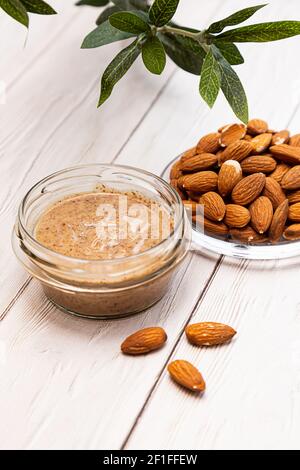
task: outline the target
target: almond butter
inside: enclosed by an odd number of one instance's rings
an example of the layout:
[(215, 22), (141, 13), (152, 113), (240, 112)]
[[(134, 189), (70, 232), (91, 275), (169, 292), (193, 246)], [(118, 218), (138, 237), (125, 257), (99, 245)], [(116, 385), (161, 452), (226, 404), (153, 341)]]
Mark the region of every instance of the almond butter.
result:
[(280, 184), (283, 177), (291, 167), (285, 163), (278, 163), (275, 169), (269, 176), (276, 180)]
[(281, 186), (283, 189), (290, 190), (295, 190), (300, 188), (300, 165), (296, 165), (287, 172), (283, 177), (281, 182)]
[(247, 127), (247, 132), (252, 135), (262, 134), (267, 132), (268, 128), (268, 124), (264, 120), (258, 119), (253, 119), (249, 121)]
[(197, 225), (200, 229), (203, 228), (205, 232), (211, 233), (218, 236), (225, 236), (228, 234), (229, 230), (226, 224), (222, 222), (215, 222), (201, 216), (203, 215), (199, 216), (198, 215), (193, 217), (193, 223)]
[(188, 174), (180, 178), (179, 178), (178, 182), (179, 186), (186, 190), (190, 191), (194, 191), (204, 193), (210, 191), (214, 191), (217, 187), (218, 180), (218, 176), (215, 172), (209, 171), (203, 171), (195, 173), (192, 174)]
[(249, 155), (253, 151), (253, 147), (251, 143), (244, 140), (240, 140), (242, 141), (237, 141), (231, 144), (226, 147), (221, 156), (221, 162), (224, 162), (230, 160), (235, 160), (240, 162)]
[(275, 158), (286, 163), (291, 164), (300, 164), (300, 148), (298, 147), (285, 144), (281, 144), (283, 145), (279, 145), (271, 146), (270, 149), (271, 153), (276, 156), (275, 157)]
[(290, 132), (287, 130), (282, 130), (282, 131), (275, 133), (272, 137), (272, 146), (277, 145), (286, 144), (289, 142)]
[(239, 140), (243, 139), (246, 133), (246, 129), (245, 125), (241, 124), (231, 124), (233, 125), (229, 125), (222, 129), (220, 139), (220, 143), (222, 147), (226, 147), (230, 144)]
[(258, 135), (252, 139), (251, 143), (253, 147), (255, 153), (260, 154), (266, 151), (269, 147), (271, 143), (272, 139), (272, 134), (268, 133)]
[(289, 145), (296, 147), (300, 147), (300, 134), (296, 134), (291, 137), (289, 141)]
[(215, 153), (219, 150), (220, 146), (220, 141), (219, 143), (220, 138), (220, 134), (218, 133), (210, 133), (201, 138), (198, 143), (196, 148), (197, 152), (197, 154), (204, 153)]
[(282, 236), (287, 218), (288, 217), (289, 209), (288, 200), (286, 199), (278, 206), (274, 213), (272, 221), (269, 232), (269, 238), (272, 243), (275, 243), (279, 241)]
[(262, 195), (268, 197), (271, 201), (274, 209), (276, 209), (286, 198), (286, 197), (280, 185), (277, 181), (270, 177), (267, 177), (265, 182), (265, 186)]
[(167, 339), (167, 335), (163, 329), (159, 327), (150, 327), (139, 330), (126, 338), (121, 345), (121, 351), (125, 354), (134, 355), (145, 354), (157, 349), (163, 346)]
[(294, 222), (300, 222), (300, 203), (295, 203), (297, 204), (293, 204), (289, 207), (288, 216), (289, 220), (293, 221)]
[(264, 187), (266, 179), (265, 175), (262, 173), (256, 173), (242, 179), (234, 188), (232, 192), (232, 199), (234, 203), (244, 206), (249, 204), (260, 195)]
[(216, 155), (208, 153), (201, 153), (203, 154), (196, 155), (189, 158), (187, 158), (182, 162), (181, 160), (180, 165), (180, 167), (181, 171), (186, 172), (193, 172), (205, 170), (210, 168), (218, 163), (218, 158)]
[(202, 322), (200, 323), (192, 324), (187, 326), (185, 330), (186, 335), (190, 343), (197, 346), (213, 346), (223, 344), (229, 341), (236, 335), (236, 331), (231, 327), (225, 324), (212, 322)]
[(228, 160), (223, 163), (221, 167), (219, 172), (218, 185), (218, 190), (220, 194), (224, 197), (231, 193), (233, 188), (242, 178), (242, 171), (240, 163), (235, 160)]
[(254, 244), (263, 243), (267, 243), (268, 241), (268, 237), (258, 234), (252, 227), (248, 226), (245, 227), (240, 229), (236, 228), (232, 228), (230, 231), (230, 235), (234, 241), (238, 241), (239, 242), (248, 244), (249, 243), (256, 243)]
[(242, 170), (245, 174), (251, 174), (260, 172), (265, 173), (269, 173), (275, 170), (277, 164), (275, 160), (275, 159), (268, 155), (262, 155), (258, 156), (252, 156), (248, 157), (241, 162), (241, 166)]
[(231, 228), (241, 228), (245, 226), (249, 223), (250, 219), (250, 213), (248, 209), (240, 205), (236, 204), (228, 204), (226, 207), (226, 212), (225, 216), (224, 221), (227, 226)]
[(225, 204), (222, 198), (218, 193), (214, 192), (207, 192), (200, 197), (199, 203), (204, 205), (204, 213), (205, 217), (213, 221), (219, 222), (223, 220), (225, 214), (226, 208)]
[(300, 190), (296, 190), (298, 191), (294, 191), (288, 194), (287, 196), (289, 203), (290, 204), (294, 204), (300, 202)]
[(194, 392), (202, 392), (205, 390), (206, 386), (205, 382), (201, 374), (197, 368), (193, 366), (190, 362), (183, 360), (175, 360), (168, 365), (168, 371), (171, 376), (173, 380), (182, 386)]
[(291, 241), (300, 239), (300, 223), (296, 224), (293, 224), (286, 228), (283, 234), (283, 237), (287, 240)]
[(271, 224), (273, 216), (273, 206), (271, 202), (268, 198), (264, 196), (260, 196), (251, 204), (249, 209), (251, 217), (251, 223), (254, 229), (260, 234), (266, 233)]

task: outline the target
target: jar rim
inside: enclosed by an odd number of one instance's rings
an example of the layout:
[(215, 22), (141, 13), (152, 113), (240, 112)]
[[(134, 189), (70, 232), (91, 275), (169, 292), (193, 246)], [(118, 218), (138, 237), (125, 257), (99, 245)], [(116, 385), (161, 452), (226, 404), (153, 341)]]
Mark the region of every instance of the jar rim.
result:
[[(83, 266), (93, 263), (97, 265), (113, 264), (117, 264), (125, 260), (135, 260), (141, 258), (154, 252), (159, 248), (178, 232), (184, 219), (184, 207), (181, 198), (172, 186), (159, 176), (145, 170), (126, 165), (119, 165), (107, 163), (92, 163), (88, 164), (82, 164), (76, 165), (54, 172), (40, 180), (32, 186), (21, 200), (18, 211), (18, 224), (26, 236), (32, 242), (43, 252), (60, 260), (70, 263), (72, 262), (77, 264)], [(180, 209), (179, 217), (174, 228), (169, 237), (162, 240), (160, 242), (144, 251), (124, 257), (109, 259), (88, 259), (73, 257), (59, 253), (47, 247), (41, 243), (27, 230), (25, 221), (24, 220), (24, 212), (26, 203), (31, 193), (40, 186), (50, 181), (55, 177), (66, 174), (70, 172), (86, 168), (87, 170), (94, 167), (104, 169), (109, 168), (126, 172), (126, 170), (136, 173), (136, 176), (141, 175), (153, 178), (171, 194)]]

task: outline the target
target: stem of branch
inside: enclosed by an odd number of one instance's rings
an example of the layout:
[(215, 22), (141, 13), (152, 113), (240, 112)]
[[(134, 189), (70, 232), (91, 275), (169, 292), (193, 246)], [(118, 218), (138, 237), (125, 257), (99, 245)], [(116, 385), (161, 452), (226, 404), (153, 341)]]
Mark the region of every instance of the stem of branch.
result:
[(205, 31), (195, 32), (193, 32), (178, 28), (165, 25), (166, 26), (160, 27), (162, 28), (157, 28), (157, 32), (174, 34), (190, 38), (197, 42), (203, 49), (206, 53), (209, 51), (209, 45), (208, 45), (206, 36)]

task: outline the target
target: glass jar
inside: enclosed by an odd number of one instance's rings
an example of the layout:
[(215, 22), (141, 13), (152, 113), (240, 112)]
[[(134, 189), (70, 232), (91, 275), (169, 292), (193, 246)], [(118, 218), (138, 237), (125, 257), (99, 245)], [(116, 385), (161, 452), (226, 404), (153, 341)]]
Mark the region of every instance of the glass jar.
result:
[[(167, 291), (174, 274), (185, 257), (189, 248), (191, 232), (191, 228), (180, 199), (172, 187), (160, 178), (148, 172), (125, 166), (93, 164), (69, 168), (50, 175), (32, 187), (21, 202), (12, 238), (13, 246), (16, 255), (30, 274), (41, 282), (46, 296), (55, 304), (71, 313), (89, 318), (108, 319), (122, 317), (139, 312), (156, 303)], [(169, 236), (145, 251), (121, 258), (98, 260), (80, 259), (63, 255), (48, 248), (38, 242), (35, 236), (35, 226), (45, 210), (61, 199), (71, 195), (95, 191), (100, 185), (121, 192), (135, 191), (156, 202), (168, 212), (174, 221), (174, 227)]]

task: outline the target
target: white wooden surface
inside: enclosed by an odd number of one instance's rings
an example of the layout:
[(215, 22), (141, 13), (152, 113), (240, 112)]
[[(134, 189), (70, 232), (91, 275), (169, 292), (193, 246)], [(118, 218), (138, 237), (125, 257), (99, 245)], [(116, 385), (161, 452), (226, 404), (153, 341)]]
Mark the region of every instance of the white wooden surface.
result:
[[(150, 76), (139, 62), (116, 88), (109, 102), (100, 110), (96, 109), (99, 77), (113, 53), (119, 50), (118, 44), (88, 51), (79, 49), (82, 39), (94, 26), (95, 8), (74, 8), (72, 0), (51, 0), (59, 12), (57, 17), (32, 17), (29, 35), (5, 14), (0, 13), (0, 83), (6, 87), (6, 100), (0, 107), (0, 255), (0, 417), (0, 449), (137, 449), (268, 449), (300, 447), (300, 311), (299, 262), (245, 262), (193, 254), (177, 276), (172, 289), (160, 303), (145, 313), (122, 321), (102, 322), (83, 320), (66, 315), (54, 308), (44, 297), (38, 284), (30, 279), (15, 260), (10, 247), (10, 235), (19, 201), (33, 183), (51, 172), (79, 162), (114, 162), (130, 164), (159, 173), (176, 154), (193, 144), (201, 135), (235, 119), (221, 97), (212, 111), (198, 98), (197, 78), (186, 74), (170, 63), (162, 77)], [(247, 61), (239, 70), (247, 90), (252, 116), (266, 118), (272, 127), (300, 131), (300, 94), (299, 37), (271, 44), (242, 45)], [(224, 321), (239, 330), (236, 339), (227, 346), (202, 350), (190, 346), (185, 340), (184, 326), (192, 320)], [(204, 27), (213, 19), (218, 19), (256, 1), (183, 0), (177, 16), (180, 21), (195, 27)], [(119, 346), (123, 338), (140, 327), (161, 324), (168, 332), (168, 343), (163, 349), (149, 356), (133, 358), (120, 355)], [(202, 398), (193, 396), (170, 382), (165, 365), (174, 358), (184, 358), (198, 365), (207, 382), (207, 391)], [(300, 6), (297, 0), (286, 1), (272, 0), (271, 5), (256, 15), (256, 20), (300, 19)]]

